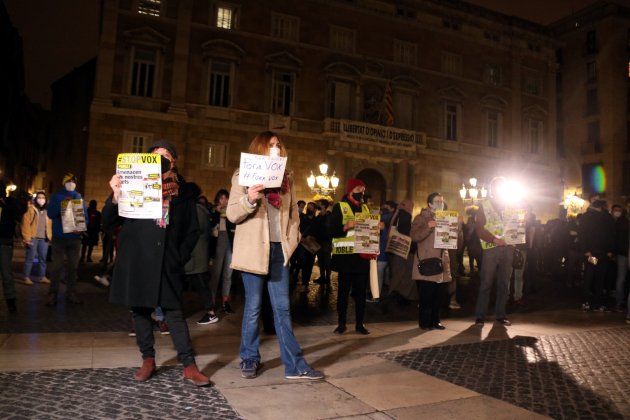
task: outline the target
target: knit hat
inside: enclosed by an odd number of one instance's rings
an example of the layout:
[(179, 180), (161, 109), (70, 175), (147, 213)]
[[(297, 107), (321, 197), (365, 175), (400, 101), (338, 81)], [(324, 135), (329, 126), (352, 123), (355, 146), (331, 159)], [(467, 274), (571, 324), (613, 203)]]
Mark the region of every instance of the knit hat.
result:
[(348, 180), (346, 193), (350, 193), (354, 188), (358, 186), (362, 186), (364, 187), (367, 185), (361, 180), (356, 178), (352, 178)]
[(62, 185), (64, 185), (68, 182), (74, 182), (76, 185), (77, 181), (77, 177), (72, 173), (68, 172), (63, 177), (62, 181)]
[(147, 153), (152, 153), (155, 149), (162, 148), (163, 148), (169, 151), (172, 156), (176, 161), (178, 157), (176, 149), (174, 145), (167, 140), (163, 139), (158, 139), (147, 149)]

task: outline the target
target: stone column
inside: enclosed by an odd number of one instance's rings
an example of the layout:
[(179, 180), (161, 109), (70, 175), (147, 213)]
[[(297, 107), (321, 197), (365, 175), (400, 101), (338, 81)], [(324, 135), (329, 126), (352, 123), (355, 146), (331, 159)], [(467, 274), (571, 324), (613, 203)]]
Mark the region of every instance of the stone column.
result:
[(177, 28), (174, 51), (173, 72), (173, 76), (171, 90), (171, 101), (168, 113), (185, 114), (187, 76), (188, 70), (190, 36), (192, 15), (192, 0), (180, 0), (178, 9)]
[(94, 96), (94, 102), (102, 102), (100, 103), (111, 105), (111, 94), (115, 56), (118, 14), (118, 0), (105, 0), (102, 7), (101, 24), (102, 27), (99, 44), (99, 51), (97, 61)]

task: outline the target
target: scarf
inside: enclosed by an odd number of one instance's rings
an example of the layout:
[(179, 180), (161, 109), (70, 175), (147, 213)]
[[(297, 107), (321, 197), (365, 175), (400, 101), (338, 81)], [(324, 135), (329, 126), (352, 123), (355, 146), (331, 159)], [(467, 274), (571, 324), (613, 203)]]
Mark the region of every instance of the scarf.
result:
[(263, 191), (268, 203), (278, 209), (280, 209), (282, 203), (282, 199), (281, 194), (286, 194), (289, 190), (289, 178), (285, 172), (282, 182), (281, 187), (277, 188), (267, 188)]
[(169, 225), (170, 211), (170, 203), (173, 198), (174, 197), (178, 196), (180, 183), (179, 185), (178, 176), (176, 170), (173, 168), (171, 171), (172, 175), (164, 179), (162, 183), (163, 196), (162, 213), (162, 218), (158, 219), (155, 219), (156, 224), (161, 228), (165, 228)]

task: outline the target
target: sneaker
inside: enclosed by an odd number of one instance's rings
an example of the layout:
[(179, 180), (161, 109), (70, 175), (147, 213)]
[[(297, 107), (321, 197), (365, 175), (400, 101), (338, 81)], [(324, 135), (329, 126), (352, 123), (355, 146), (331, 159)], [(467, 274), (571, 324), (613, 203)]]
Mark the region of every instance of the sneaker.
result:
[(158, 327), (161, 335), (170, 335), (170, 331), (169, 331), (167, 323), (163, 321), (157, 321)]
[(509, 326), (511, 325), (511, 321), (510, 321), (506, 318), (499, 318), (501, 319), (496, 319), (496, 322), (505, 326)]
[(300, 374), (290, 375), (285, 375), (286, 380), (287, 379), (301, 379), (316, 380), (320, 380), (324, 378), (324, 374), (320, 371), (311, 368), (306, 372)]
[(461, 309), (461, 306), (455, 301), (453, 301), (449, 303), (449, 309), (456, 310), (457, 310)]
[(33, 285), (33, 284), (32, 280), (28, 277), (24, 277), (23, 282), (26, 285)]
[(233, 314), (234, 312), (229, 303), (230, 302), (225, 302), (222, 306), (221, 312), (228, 314)]
[(480, 326), (484, 326), (485, 322), (483, 319), (479, 318), (478, 317), (475, 321), (475, 325)]
[(105, 287), (109, 287), (110, 283), (108, 279), (108, 276), (106, 275), (101, 276), (95, 275), (94, 278), (97, 282)]
[(135, 337), (136, 335), (136, 333), (134, 329), (133, 329), (129, 331), (128, 336), (131, 337)]
[(219, 318), (214, 314), (209, 313), (205, 313), (202, 318), (198, 321), (197, 320), (197, 324), (202, 325), (210, 324), (215, 323), (219, 321)]
[(596, 309), (595, 310), (599, 312), (611, 312), (610, 308), (607, 307), (603, 305), (602, 305)]
[(44, 276), (40, 279), (39, 283), (44, 284), (50, 284), (50, 280), (45, 276)]
[(257, 371), (261, 365), (257, 362), (252, 360), (241, 361), (240, 367), (241, 369), (241, 377), (248, 379), (252, 379), (257, 377)]
[(585, 312), (587, 312), (591, 310), (590, 303), (588, 302), (586, 302), (582, 304), (582, 310)]

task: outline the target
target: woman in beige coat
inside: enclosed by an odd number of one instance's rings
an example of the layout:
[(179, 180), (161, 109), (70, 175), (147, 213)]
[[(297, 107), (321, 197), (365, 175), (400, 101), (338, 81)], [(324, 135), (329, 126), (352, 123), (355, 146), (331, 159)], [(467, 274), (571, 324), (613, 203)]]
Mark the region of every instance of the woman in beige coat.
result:
[(51, 282), (46, 276), (46, 260), (49, 246), (49, 242), (52, 238), (52, 221), (47, 215), (46, 204), (47, 206), (47, 195), (43, 192), (38, 192), (34, 200), (23, 215), (21, 227), (21, 231), (24, 244), (27, 250), (24, 267), (24, 284), (32, 286), (33, 282), (30, 277), (34, 260), (36, 257), (38, 260), (40, 279), (38, 283), (47, 284)]
[[(414, 219), (412, 223), (410, 236), (417, 245), (417, 250), (414, 256), (412, 278), (416, 283), (419, 296), (419, 325), (422, 330), (441, 329), (446, 329), (440, 322), (440, 309), (447, 295), (448, 284), (451, 280), (449, 257), (447, 250), (434, 248), (436, 222), (435, 217), (435, 212), (444, 208), (443, 196), (435, 192), (428, 195), (427, 202), (428, 208), (424, 208)], [(439, 274), (430, 276), (420, 274), (418, 267), (418, 261), (435, 257), (442, 258), (443, 272)]]
[[(275, 328), (280, 347), (280, 356), (285, 368), (285, 379), (322, 379), (324, 375), (310, 367), (303, 357), (302, 351), (293, 333), (290, 313), (289, 290), (289, 260), (299, 241), (299, 219), (292, 179), (286, 169), (281, 187), (277, 188), (266, 188), (261, 184), (244, 187), (239, 184), (239, 171), (237, 170), (232, 179), (232, 185), (226, 212), (227, 218), (236, 225), (231, 268), (241, 271), (245, 292), (245, 301), (240, 346), (241, 368), (241, 376), (248, 379), (255, 378), (261, 365), (259, 329), (258, 321), (261, 310), (263, 287), (267, 287), (273, 311)], [(248, 152), (252, 154), (274, 156), (286, 156), (286, 150), (276, 133), (266, 131), (257, 135), (250, 144)]]

